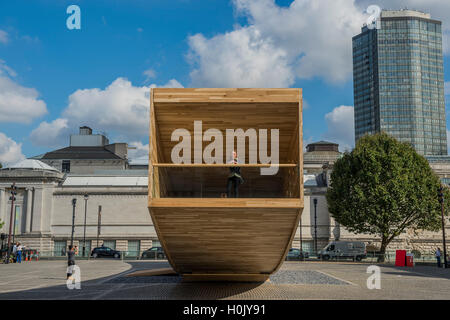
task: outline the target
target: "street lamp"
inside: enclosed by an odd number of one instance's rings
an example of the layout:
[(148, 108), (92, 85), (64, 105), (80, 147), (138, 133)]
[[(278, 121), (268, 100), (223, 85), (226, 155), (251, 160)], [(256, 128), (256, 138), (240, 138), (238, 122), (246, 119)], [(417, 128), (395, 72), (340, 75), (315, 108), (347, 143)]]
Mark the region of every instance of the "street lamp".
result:
[(315, 252), (317, 256), (317, 202), (318, 202), (317, 198), (315, 198), (313, 199), (314, 207), (314, 240)]
[(300, 255), (303, 255), (302, 248), (303, 248), (302, 243), (302, 224), (301, 215), (299, 220), (300, 224)]
[(83, 244), (83, 248), (82, 252), (83, 258), (85, 255), (85, 251), (86, 233), (86, 225), (87, 207), (87, 202), (89, 198), (89, 195), (87, 194), (84, 195), (85, 204), (85, 208), (84, 225), (84, 229)]
[(8, 199), (11, 200), (11, 206), (10, 221), (8, 239), (8, 246), (7, 250), (6, 265), (7, 263), (8, 265), (11, 252), (11, 241), (12, 225), (13, 215), (14, 201), (16, 200), (15, 195), (17, 195), (17, 188), (15, 185), (15, 181), (11, 187), (11, 197)]
[(70, 246), (71, 244), (71, 248), (73, 248), (73, 240), (74, 232), (75, 224), (74, 226), (75, 218), (75, 214), (76, 200), (77, 202), (76, 198), (73, 198), (72, 201), (73, 210), (72, 223), (71, 239)]
[(443, 239), (444, 259), (444, 268), (447, 268), (447, 256), (446, 249), (445, 230), (444, 210), (444, 198), (443, 189), (442, 184), (438, 190), (438, 198), (439, 202), (441, 205), (441, 215), (442, 227)]

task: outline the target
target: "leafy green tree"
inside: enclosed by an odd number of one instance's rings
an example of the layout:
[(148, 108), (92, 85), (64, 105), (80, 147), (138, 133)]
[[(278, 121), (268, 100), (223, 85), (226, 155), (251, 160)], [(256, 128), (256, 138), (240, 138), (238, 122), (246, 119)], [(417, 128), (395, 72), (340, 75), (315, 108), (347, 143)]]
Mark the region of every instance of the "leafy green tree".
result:
[(0, 222), (0, 229), (3, 227), (4, 223), (1, 219)]
[[(352, 152), (347, 152), (335, 163), (331, 177), (331, 183), (326, 196), (330, 213), (336, 221), (345, 227), (351, 232), (378, 235), (381, 239), (380, 252), (383, 257), (389, 243), (407, 229), (436, 231), (440, 229), (441, 225), (440, 205), (438, 201), (437, 191), (440, 186), (440, 180), (430, 167), (427, 160), (416, 152), (409, 144), (399, 142), (394, 138), (384, 133), (380, 133), (373, 135), (367, 135), (361, 138)], [(450, 200), (450, 193), (448, 188), (444, 188), (446, 212), (448, 212)]]

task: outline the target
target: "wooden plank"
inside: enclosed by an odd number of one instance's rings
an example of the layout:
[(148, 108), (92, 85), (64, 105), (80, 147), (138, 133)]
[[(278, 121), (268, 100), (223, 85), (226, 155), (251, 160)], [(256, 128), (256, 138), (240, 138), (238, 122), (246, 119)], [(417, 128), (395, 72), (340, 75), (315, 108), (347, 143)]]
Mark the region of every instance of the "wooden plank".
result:
[(155, 126), (154, 103), (153, 95), (154, 93), (152, 88), (150, 94), (150, 103), (149, 136), (149, 171), (148, 184), (149, 182), (148, 191), (149, 204), (153, 198), (153, 194), (155, 193), (154, 188), (154, 172), (153, 163), (156, 163), (155, 158), (155, 145), (156, 147), (154, 124)]
[(155, 269), (151, 269), (139, 270), (125, 275), (125, 277), (132, 277), (151, 276), (158, 276), (165, 275), (169, 276), (178, 274), (171, 268), (159, 268)]
[(186, 207), (193, 208), (267, 208), (303, 208), (303, 199), (293, 198), (270, 198), (266, 199), (262, 198), (255, 199), (249, 198), (158, 198), (154, 198), (149, 205), (150, 208), (182, 208)]
[(269, 164), (259, 164), (261, 163), (255, 164), (230, 164), (226, 163), (220, 164), (187, 164), (183, 163), (179, 164), (171, 163), (153, 163), (154, 168), (155, 167), (159, 167), (180, 168), (196, 168), (194, 167), (202, 168), (206, 168), (229, 167), (246, 167), (253, 168), (272, 167), (270, 166), (279, 167), (286, 167), (293, 168), (297, 167), (297, 164), (293, 163), (283, 164), (275, 164), (277, 163)]
[(302, 109), (303, 105), (302, 100), (302, 89), (298, 89), (299, 91), (298, 113), (297, 115), (298, 123), (298, 160), (297, 165), (298, 163), (299, 179), (299, 196), (303, 199), (304, 190), (303, 173), (303, 128)]
[(157, 88), (155, 96), (155, 102), (160, 103), (171, 103), (175, 102), (180, 103), (199, 103), (216, 102), (239, 103), (272, 102), (298, 102), (298, 90), (289, 88), (285, 89), (267, 89), (233, 88), (184, 88), (180, 89), (176, 88)]

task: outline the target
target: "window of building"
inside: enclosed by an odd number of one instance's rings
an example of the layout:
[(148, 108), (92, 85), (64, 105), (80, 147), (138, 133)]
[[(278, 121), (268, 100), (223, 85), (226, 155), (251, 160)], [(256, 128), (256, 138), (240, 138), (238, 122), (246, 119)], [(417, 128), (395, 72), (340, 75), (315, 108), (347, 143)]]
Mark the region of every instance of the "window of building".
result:
[(161, 247), (160, 241), (158, 240), (152, 240), (152, 247)]
[(115, 250), (116, 248), (116, 240), (104, 240), (103, 243), (104, 246), (107, 247), (108, 247)]
[(313, 254), (314, 252), (314, 250), (313, 241), (302, 241), (302, 251), (305, 252), (310, 253), (308, 254)]
[(62, 163), (62, 172), (65, 173), (69, 173), (70, 171), (70, 160), (63, 160)]
[(135, 257), (139, 256), (140, 250), (140, 240), (128, 240), (128, 247), (127, 254), (125, 255)]
[(63, 241), (54, 241), (54, 256), (65, 256), (66, 254), (67, 241), (65, 240), (61, 240)]
[[(85, 254), (84, 256), (89, 256), (91, 251), (91, 240), (86, 240), (85, 247)], [(83, 239), (79, 241), (78, 256), (83, 256)]]
[(21, 218), (21, 206), (15, 206), (14, 217), (14, 234), (18, 235), (21, 231), (21, 222), (20, 224)]

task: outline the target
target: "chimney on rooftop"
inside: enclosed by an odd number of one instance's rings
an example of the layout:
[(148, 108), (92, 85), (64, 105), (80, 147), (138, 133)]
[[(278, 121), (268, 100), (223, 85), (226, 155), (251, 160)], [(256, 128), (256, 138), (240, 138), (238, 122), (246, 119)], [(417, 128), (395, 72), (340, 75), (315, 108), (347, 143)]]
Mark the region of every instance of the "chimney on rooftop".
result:
[(92, 135), (92, 129), (90, 127), (86, 126), (83, 126), (79, 128), (79, 134), (82, 135)]

